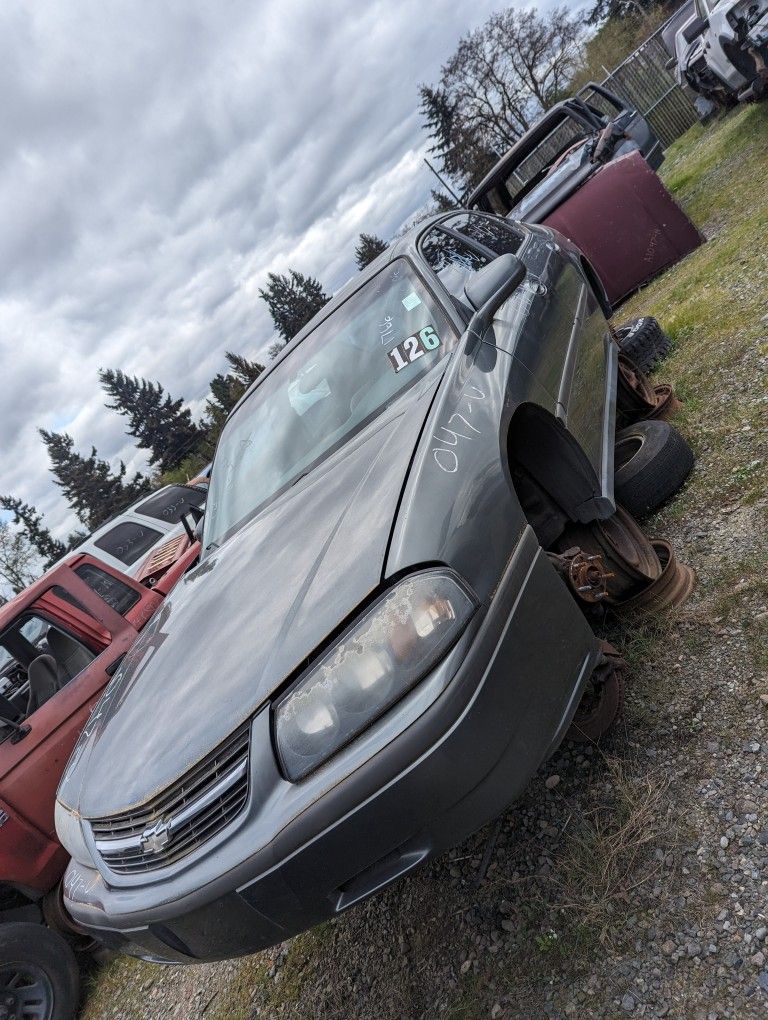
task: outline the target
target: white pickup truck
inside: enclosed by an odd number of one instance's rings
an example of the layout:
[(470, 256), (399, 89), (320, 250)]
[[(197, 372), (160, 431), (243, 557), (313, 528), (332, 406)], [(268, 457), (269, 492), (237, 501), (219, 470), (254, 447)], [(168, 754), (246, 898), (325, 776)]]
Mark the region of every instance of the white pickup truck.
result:
[(768, 94), (768, 0), (695, 0), (695, 15), (678, 31), (675, 42), (677, 64), (681, 83), (690, 85), (694, 90), (726, 106), (738, 101), (762, 98)]

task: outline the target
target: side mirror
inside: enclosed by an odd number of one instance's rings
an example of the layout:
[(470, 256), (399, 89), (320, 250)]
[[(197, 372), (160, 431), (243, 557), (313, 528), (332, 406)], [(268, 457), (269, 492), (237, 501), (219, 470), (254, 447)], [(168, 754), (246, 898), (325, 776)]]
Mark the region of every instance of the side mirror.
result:
[(499, 308), (523, 282), (528, 272), (518, 257), (512, 254), (506, 254), (498, 257), (472, 276), (463, 288), (466, 298), (475, 311), (469, 324), (468, 332), (478, 340), (482, 339)]
[(708, 28), (709, 23), (707, 18), (697, 18), (682, 29), (683, 37), (686, 42), (690, 44)]
[(664, 65), (666, 70), (671, 71), (676, 67), (677, 61), (676, 57), (673, 56), (668, 59)]

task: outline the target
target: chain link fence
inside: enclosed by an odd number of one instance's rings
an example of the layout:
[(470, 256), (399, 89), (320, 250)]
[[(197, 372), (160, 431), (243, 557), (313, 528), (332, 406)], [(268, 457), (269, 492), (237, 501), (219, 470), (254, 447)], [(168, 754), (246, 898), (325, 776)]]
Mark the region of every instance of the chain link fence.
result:
[(666, 69), (665, 65), (670, 58), (662, 40), (662, 32), (665, 26), (661, 26), (646, 41), (607, 76), (603, 84), (635, 108), (646, 118), (665, 149), (699, 120), (692, 102), (674, 79), (674, 72)]

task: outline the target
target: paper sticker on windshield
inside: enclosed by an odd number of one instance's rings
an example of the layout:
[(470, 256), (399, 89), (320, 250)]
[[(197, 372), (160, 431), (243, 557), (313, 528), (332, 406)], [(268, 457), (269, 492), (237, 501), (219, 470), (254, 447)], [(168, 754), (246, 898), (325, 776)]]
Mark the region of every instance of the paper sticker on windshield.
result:
[(431, 325), (430, 325), (423, 328), (416, 334), (407, 338), (388, 352), (388, 357), (396, 374), (426, 354), (437, 349), (442, 342)]
[(421, 300), (415, 292), (412, 292), (402, 299), (402, 303), (405, 309), (408, 311), (412, 310), (421, 304)]

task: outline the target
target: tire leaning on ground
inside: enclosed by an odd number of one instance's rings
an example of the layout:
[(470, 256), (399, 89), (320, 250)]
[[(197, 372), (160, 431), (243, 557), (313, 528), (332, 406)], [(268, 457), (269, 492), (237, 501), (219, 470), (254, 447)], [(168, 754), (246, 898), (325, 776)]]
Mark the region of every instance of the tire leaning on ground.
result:
[(595, 743), (612, 727), (622, 713), (624, 702), (624, 675), (627, 665), (615, 648), (604, 640), (601, 644), (601, 655), (591, 676), (565, 738), (578, 742)]
[(651, 419), (640, 421), (620, 430), (616, 437), (614, 460), (614, 496), (634, 517), (643, 517), (657, 509), (681, 488), (694, 465), (694, 455), (688, 443), (678, 430), (667, 421)]
[(650, 373), (656, 365), (668, 355), (671, 349), (671, 340), (654, 317), (644, 316), (631, 320), (616, 328), (615, 332), (621, 351), (629, 357), (646, 374)]
[(40, 1020), (74, 1020), (78, 1006), (79, 984), (78, 966), (72, 949), (59, 934), (41, 925), (29, 923), (0, 923), (0, 1016), (23, 1018), (30, 1016)]

